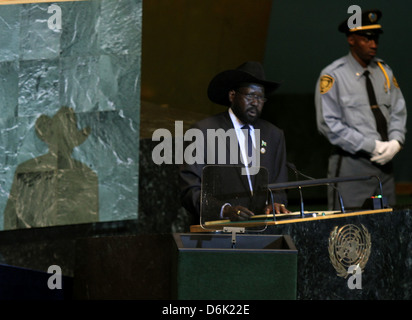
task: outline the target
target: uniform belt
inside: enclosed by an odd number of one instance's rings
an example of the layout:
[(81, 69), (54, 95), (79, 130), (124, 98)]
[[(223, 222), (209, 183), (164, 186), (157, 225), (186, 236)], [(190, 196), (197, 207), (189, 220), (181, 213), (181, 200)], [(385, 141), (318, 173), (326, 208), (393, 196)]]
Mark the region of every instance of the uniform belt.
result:
[[(352, 154), (336, 146), (332, 146), (332, 155), (347, 156), (353, 158), (362, 158), (366, 159), (370, 162), (371, 155), (368, 153), (364, 151), (360, 151), (354, 154)], [(381, 170), (386, 173), (392, 173), (393, 171), (393, 165), (392, 161), (391, 161), (386, 164), (382, 166), (373, 162), (371, 162), (371, 164), (377, 167)], [(337, 169), (335, 175), (337, 177), (339, 176), (341, 163), (342, 158), (339, 158)]]
[(332, 149), (332, 155), (336, 155), (347, 156), (355, 158), (363, 158), (370, 159), (371, 155), (368, 153), (364, 151), (360, 151), (354, 154), (348, 152), (344, 150), (339, 147), (335, 146), (333, 146)]

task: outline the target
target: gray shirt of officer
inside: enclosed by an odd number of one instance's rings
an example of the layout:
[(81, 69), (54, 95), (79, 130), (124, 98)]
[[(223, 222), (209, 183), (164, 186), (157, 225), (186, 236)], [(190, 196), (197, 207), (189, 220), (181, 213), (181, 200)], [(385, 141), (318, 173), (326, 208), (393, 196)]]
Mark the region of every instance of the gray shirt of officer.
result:
[(370, 78), (372, 82), (379, 107), (387, 120), (389, 140), (395, 139), (403, 144), (405, 139), (406, 127), (406, 108), (403, 96), (391, 69), (381, 60), (375, 57), (365, 69), (355, 60), (351, 53), (346, 56), (342, 57), (323, 69), (318, 80), (315, 92), (315, 103), (317, 115), (317, 125), (320, 132), (327, 137), (330, 143), (352, 154), (362, 151), (371, 154), (375, 147), (375, 140), (382, 140), (377, 130), (376, 122), (370, 106), (363, 73), (367, 68), (370, 72)]

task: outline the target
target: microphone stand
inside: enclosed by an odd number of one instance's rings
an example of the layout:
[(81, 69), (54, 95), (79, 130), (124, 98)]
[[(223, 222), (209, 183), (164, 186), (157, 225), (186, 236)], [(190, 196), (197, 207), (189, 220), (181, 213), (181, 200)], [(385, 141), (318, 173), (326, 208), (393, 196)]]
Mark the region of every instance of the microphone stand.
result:
[[(315, 179), (305, 180), (293, 182), (288, 182), (269, 184), (268, 188), (273, 190), (288, 189), (299, 187), (317, 186), (321, 185), (334, 186), (331, 184), (336, 183), (354, 181), (368, 180), (375, 177), (378, 181), (381, 194), (382, 194), (382, 187), (381, 182), (378, 176), (348, 176), (346, 177), (327, 178), (321, 179)], [(341, 207), (342, 212), (344, 212), (343, 201)], [(383, 200), (381, 197), (381, 205), (383, 208)]]
[[(296, 166), (293, 164), (288, 162), (286, 165), (287, 165), (287, 167), (294, 171), (296, 176), (296, 180), (298, 180), (299, 175), (311, 180), (318, 180), (316, 179), (305, 174), (304, 174), (296, 169)], [(332, 184), (328, 183), (326, 185), (331, 187), (335, 190), (337, 191), (339, 201), (341, 210), (341, 214), (345, 212), (343, 201), (343, 199), (340, 193), (338, 188)], [(301, 199), (301, 209), (303, 205), (302, 203), (303, 201), (302, 197), (301, 188), (300, 186), (299, 186), (300, 195)]]
[[(300, 209), (301, 217), (304, 218), (304, 204), (303, 200), (302, 189), (300, 185), (298, 187), (300, 198)], [(300, 173), (292, 163), (288, 163), (286, 164), (288, 168), (294, 171), (296, 177), (296, 181), (300, 180), (299, 179), (299, 175)], [(302, 176), (304, 176), (303, 174)]]

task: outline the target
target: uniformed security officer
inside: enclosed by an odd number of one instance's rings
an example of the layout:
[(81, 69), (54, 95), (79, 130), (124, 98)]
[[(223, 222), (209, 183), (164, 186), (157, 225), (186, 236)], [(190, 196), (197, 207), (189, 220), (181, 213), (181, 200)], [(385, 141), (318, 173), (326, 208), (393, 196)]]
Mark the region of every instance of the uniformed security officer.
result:
[[(387, 198), (390, 206), (396, 205), (392, 158), (400, 151), (405, 140), (407, 112), (403, 96), (391, 69), (385, 62), (376, 57), (379, 37), (383, 32), (382, 27), (378, 22), (383, 14), (378, 10), (370, 10), (362, 13), (362, 22), (358, 27), (350, 29), (346, 20), (340, 24), (338, 30), (346, 34), (350, 50), (349, 54), (337, 60), (322, 70), (317, 85), (315, 93), (315, 100), (318, 130), (325, 136), (334, 147), (332, 154), (329, 159), (328, 177), (357, 176), (379, 176), (383, 190), (383, 196)], [(337, 185), (345, 206), (356, 208), (361, 207), (365, 200), (375, 195), (380, 194), (378, 181), (374, 179), (364, 181), (346, 182)], [(329, 188), (328, 193), (328, 208), (336, 210), (340, 208), (335, 189)]]

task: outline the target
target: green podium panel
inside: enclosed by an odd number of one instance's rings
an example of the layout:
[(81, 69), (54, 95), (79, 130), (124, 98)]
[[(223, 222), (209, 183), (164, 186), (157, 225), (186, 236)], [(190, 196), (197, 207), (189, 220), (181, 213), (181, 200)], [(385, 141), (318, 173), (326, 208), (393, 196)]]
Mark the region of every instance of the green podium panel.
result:
[(264, 300), (279, 299), (296, 299), (297, 267), (297, 251), (290, 237), (286, 235), (237, 234), (235, 248), (232, 247), (232, 234), (174, 234), (175, 246), (173, 286), (175, 299), (190, 300), (212, 300), (216, 299), (239, 300), (260, 299)]

